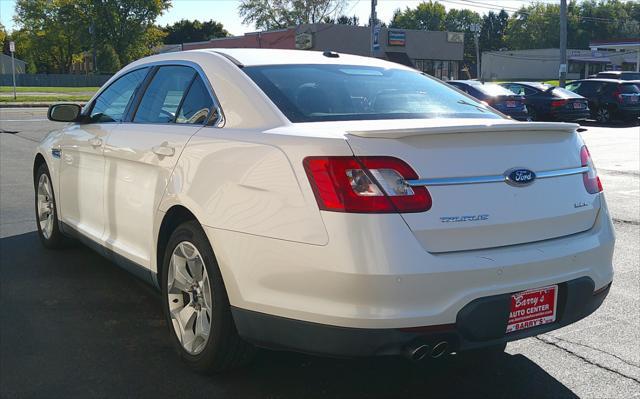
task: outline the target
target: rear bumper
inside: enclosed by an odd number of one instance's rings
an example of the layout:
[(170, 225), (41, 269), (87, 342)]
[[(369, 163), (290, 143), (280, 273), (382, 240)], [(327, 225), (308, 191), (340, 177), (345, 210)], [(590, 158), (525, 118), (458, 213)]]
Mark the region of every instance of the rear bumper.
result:
[(331, 239), (326, 246), (307, 245), (218, 229), (206, 228), (222, 273), (231, 306), (239, 309), (317, 324), (360, 329), (392, 329), (455, 324), (460, 311), (474, 300), (557, 284), (586, 277), (592, 280), (596, 289), (604, 287), (613, 280), (612, 258), (615, 239), (605, 200), (593, 227), (587, 231), (569, 236), (531, 243), (486, 249), (435, 254), (427, 252), (399, 216), (394, 214), (376, 216), (327, 212), (323, 217)]
[(640, 107), (626, 108), (620, 107), (617, 111), (617, 116), (622, 119), (626, 120), (630, 120), (639, 118), (640, 116)]
[(560, 121), (567, 122), (574, 122), (588, 119), (591, 117), (590, 113), (591, 112), (587, 109), (580, 111), (559, 111), (551, 112), (550, 115), (553, 119)]
[(291, 350), (305, 353), (344, 357), (391, 355), (401, 355), (411, 347), (422, 344), (432, 346), (441, 341), (446, 341), (450, 352), (461, 351), (500, 344), (533, 336), (563, 327), (586, 317), (595, 311), (602, 304), (610, 289), (610, 284), (594, 293), (594, 281), (586, 276), (559, 284), (557, 322), (511, 333), (505, 334), (509, 311), (510, 293), (479, 298), (469, 303), (458, 312), (455, 324), (404, 329), (374, 329), (341, 327), (295, 320), (237, 308), (232, 308), (233, 317), (239, 333), (243, 338), (259, 346), (272, 349)]

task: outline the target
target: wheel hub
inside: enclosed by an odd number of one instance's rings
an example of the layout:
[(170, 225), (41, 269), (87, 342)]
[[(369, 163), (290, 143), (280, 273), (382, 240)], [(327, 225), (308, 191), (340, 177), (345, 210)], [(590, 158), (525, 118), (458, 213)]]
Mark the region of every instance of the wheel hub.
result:
[(167, 282), (167, 290), (169, 311), (176, 336), (185, 350), (192, 355), (202, 352), (206, 346), (210, 335), (212, 316), (212, 292), (206, 268), (203, 259), (195, 246), (186, 241), (177, 245), (172, 254), (168, 269)]

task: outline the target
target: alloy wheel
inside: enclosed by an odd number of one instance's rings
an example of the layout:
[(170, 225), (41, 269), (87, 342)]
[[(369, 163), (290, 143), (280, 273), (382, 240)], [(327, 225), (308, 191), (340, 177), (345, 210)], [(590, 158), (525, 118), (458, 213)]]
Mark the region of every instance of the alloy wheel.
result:
[(610, 113), (608, 109), (606, 108), (599, 108), (597, 112), (597, 113), (596, 117), (599, 122), (603, 122), (604, 123), (609, 122), (610, 118)]
[(38, 180), (37, 193), (37, 213), (39, 226), (45, 239), (49, 239), (53, 233), (54, 223), (54, 203), (50, 181), (47, 175), (43, 172)]
[(191, 355), (196, 355), (202, 352), (206, 347), (211, 330), (212, 312), (213, 307), (211, 285), (202, 256), (194, 245), (186, 240), (178, 244), (173, 250), (169, 264), (167, 283), (167, 291), (170, 317), (177, 337), (184, 349)]

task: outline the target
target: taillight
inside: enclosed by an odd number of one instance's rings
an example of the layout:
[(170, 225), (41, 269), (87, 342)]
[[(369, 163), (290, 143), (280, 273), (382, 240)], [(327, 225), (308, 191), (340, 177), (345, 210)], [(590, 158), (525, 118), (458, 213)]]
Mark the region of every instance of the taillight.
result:
[(587, 146), (582, 146), (580, 153), (581, 163), (583, 167), (588, 167), (588, 171), (583, 173), (583, 180), (585, 188), (589, 194), (594, 194), (603, 191), (603, 188), (596, 169), (589, 152)]
[(551, 107), (557, 108), (565, 106), (567, 104), (568, 100), (564, 99), (562, 100), (555, 100), (551, 102)]
[(331, 156), (327, 157), (308, 157), (304, 159), (303, 164), (313, 190), (320, 209), (329, 211), (359, 213), (423, 212), (429, 210), (432, 204), (431, 196), (425, 187), (411, 187), (405, 184), (404, 180), (419, 178), (414, 170), (402, 160), (392, 157), (376, 156), (368, 157)]
[(622, 94), (619, 85), (613, 93), (613, 97), (617, 100), (616, 101), (621, 104), (624, 103), (624, 98)]

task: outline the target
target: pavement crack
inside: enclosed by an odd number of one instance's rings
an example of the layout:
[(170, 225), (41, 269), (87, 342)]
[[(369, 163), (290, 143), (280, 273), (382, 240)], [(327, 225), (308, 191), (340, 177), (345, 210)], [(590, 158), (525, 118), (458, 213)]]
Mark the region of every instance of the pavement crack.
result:
[[(635, 377), (624, 374), (619, 371), (607, 366), (593, 361), (573, 351), (547, 339), (544, 339), (540, 336), (534, 337), (541, 342), (549, 345), (559, 349), (585, 362), (586, 363), (596, 367), (610, 372), (640, 384), (640, 379)], [(558, 338), (552, 337), (556, 340)], [(568, 340), (563, 342), (569, 342)]]
[(640, 365), (636, 364), (621, 357), (617, 355), (603, 350), (589, 345), (568, 340), (555, 336), (551, 335), (552, 338), (556, 340), (570, 344), (587, 348), (596, 351), (606, 354), (615, 358), (628, 365), (633, 367), (640, 368)]

